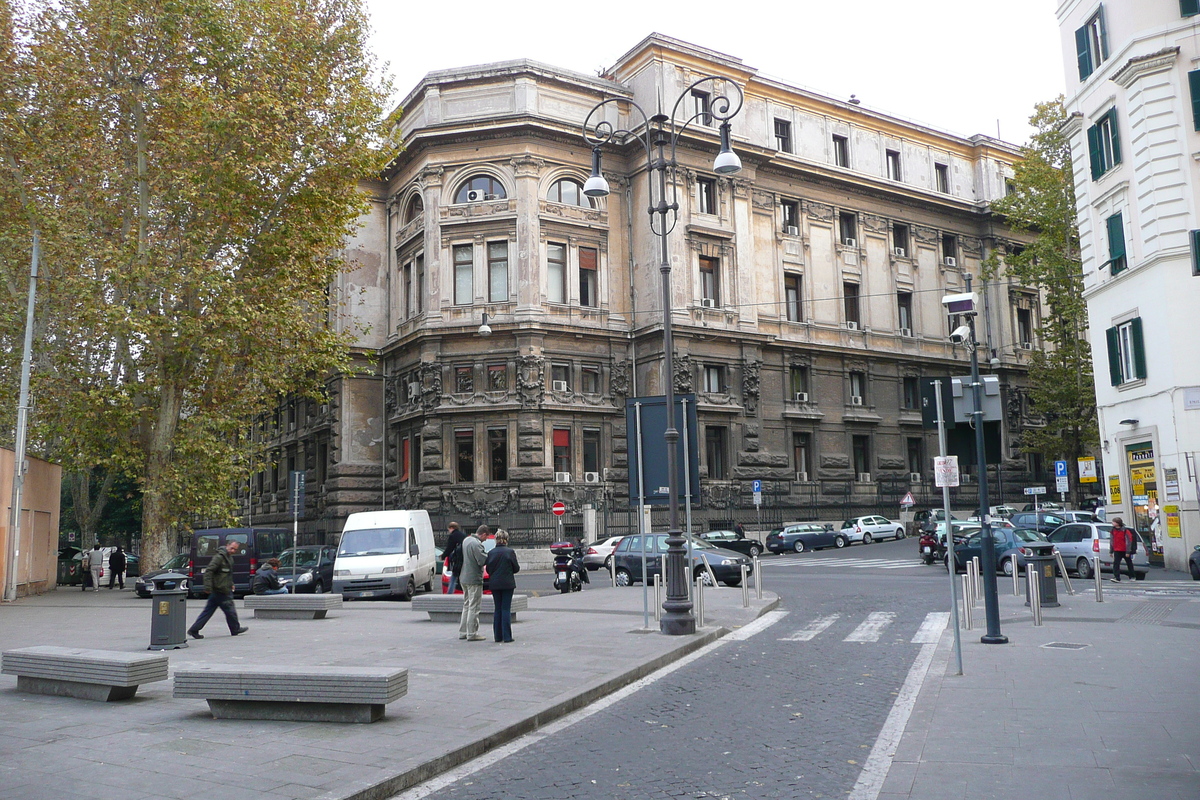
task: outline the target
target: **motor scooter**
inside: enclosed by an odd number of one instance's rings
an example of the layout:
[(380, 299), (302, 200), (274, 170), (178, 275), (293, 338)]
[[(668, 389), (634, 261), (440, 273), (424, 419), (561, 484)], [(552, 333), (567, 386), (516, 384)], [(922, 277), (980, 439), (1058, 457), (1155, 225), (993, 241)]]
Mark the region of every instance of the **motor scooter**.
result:
[(583, 546), (570, 542), (558, 542), (551, 545), (550, 549), (554, 556), (554, 572), (555, 576), (553, 587), (563, 593), (567, 593), (582, 590), (582, 584), (590, 582), (583, 560), (585, 550)]

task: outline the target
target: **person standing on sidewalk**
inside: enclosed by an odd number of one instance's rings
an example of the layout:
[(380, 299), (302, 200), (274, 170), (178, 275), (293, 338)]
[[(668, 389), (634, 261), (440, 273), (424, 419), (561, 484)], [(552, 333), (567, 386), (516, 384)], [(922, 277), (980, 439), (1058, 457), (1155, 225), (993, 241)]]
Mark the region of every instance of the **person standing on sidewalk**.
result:
[(493, 625), (494, 640), (498, 643), (510, 643), (514, 641), (511, 629), (511, 605), (515, 587), (515, 575), (521, 568), (514, 550), (507, 546), (509, 539), (506, 531), (501, 529), (496, 532), (495, 547), (487, 556), (486, 567), (489, 577), (489, 586), (494, 600)]
[(449, 523), (447, 543), (443, 552), (446, 559), (446, 567), (449, 573), (447, 594), (454, 594), (459, 586), (459, 573), (461, 568), (462, 556), (460, 548), (463, 542), (467, 537), (457, 522), (453, 521)]
[(224, 612), (231, 635), (236, 636), (247, 631), (248, 627), (240, 625), (233, 600), (234, 588), (232, 575), (233, 569), (233, 557), (241, 547), (237, 541), (228, 541), (224, 550), (219, 550), (209, 563), (204, 572), (204, 587), (208, 594), (206, 604), (200, 615), (187, 632), (194, 639), (204, 638), (200, 632), (219, 607)]
[(124, 590), (124, 576), (127, 566), (127, 558), (121, 546), (117, 545), (115, 549), (110, 555), (108, 560), (109, 574), (108, 590), (112, 590), (114, 586), (114, 580), (118, 585), (120, 590)]
[(90, 574), (93, 591), (98, 592), (100, 587), (100, 579), (103, 575), (104, 561), (104, 555), (98, 542), (94, 544), (93, 550), (87, 552), (87, 564)]
[(464, 594), (463, 610), (460, 621), (459, 639), (471, 641), (483, 641), (485, 637), (478, 635), (478, 618), (482, 599), (483, 583), (482, 572), (487, 560), (483, 542), (491, 532), (487, 525), (480, 525), (474, 536), (465, 538), (461, 546), (462, 554), (462, 566), (459, 578)]
[(1122, 558), (1127, 562), (1130, 581), (1136, 579), (1132, 561), (1132, 554), (1134, 547), (1133, 538), (1134, 532), (1124, 526), (1122, 518), (1114, 518), (1111, 534), (1110, 546), (1113, 557), (1113, 576), (1109, 581), (1114, 582), (1121, 582), (1120, 569)]

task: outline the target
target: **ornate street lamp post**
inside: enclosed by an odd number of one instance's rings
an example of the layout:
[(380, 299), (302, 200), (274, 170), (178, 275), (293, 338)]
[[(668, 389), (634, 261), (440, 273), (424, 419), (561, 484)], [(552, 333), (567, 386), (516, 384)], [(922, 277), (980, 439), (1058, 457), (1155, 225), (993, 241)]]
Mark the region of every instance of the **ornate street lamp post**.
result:
[[(712, 167), (717, 174), (732, 174), (741, 170), (741, 162), (730, 146), (730, 120), (741, 110), (743, 99), (742, 91), (733, 81), (716, 76), (708, 76), (691, 84), (677, 98), (669, 116), (660, 112), (651, 117), (634, 101), (623, 98), (610, 98), (596, 104), (583, 124), (583, 137), (593, 148), (591, 175), (583, 188), (589, 197), (603, 197), (609, 194), (608, 183), (601, 173), (601, 149), (608, 143), (619, 145), (635, 140), (644, 146), (648, 168), (648, 209), (651, 230), (660, 244), (663, 327), (663, 357), (662, 374), (666, 404), (666, 427), (664, 438), (667, 447), (669, 523), (666, 558), (668, 575), (667, 592), (660, 630), (667, 635), (687, 635), (695, 632), (696, 624), (687, 590), (690, 575), (679, 518), (678, 430), (675, 425), (675, 395), (673, 377), (673, 346), (670, 274), (671, 270), (668, 237), (678, 221), (677, 143), (682, 133), (696, 119), (719, 120), (720, 149)], [(628, 105), (642, 116), (642, 132), (617, 128), (605, 118), (593, 124), (593, 118), (610, 104)], [(681, 105), (700, 85), (711, 84), (713, 98), (708, 108), (700, 108), (679, 126), (674, 119)], [(726, 86), (736, 91), (736, 105), (727, 94)]]

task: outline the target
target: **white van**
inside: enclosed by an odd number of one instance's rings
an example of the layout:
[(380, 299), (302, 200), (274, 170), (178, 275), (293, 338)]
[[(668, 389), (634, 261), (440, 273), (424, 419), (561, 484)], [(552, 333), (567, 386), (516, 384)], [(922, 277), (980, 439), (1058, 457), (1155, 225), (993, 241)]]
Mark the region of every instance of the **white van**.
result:
[(411, 599), (418, 586), (431, 592), (435, 571), (435, 547), (431, 523), (427, 510), (392, 510), (386, 511), (353, 513), (347, 518), (339, 544), (334, 566), (332, 592), (341, 594), (345, 599), (398, 596), (402, 599)]

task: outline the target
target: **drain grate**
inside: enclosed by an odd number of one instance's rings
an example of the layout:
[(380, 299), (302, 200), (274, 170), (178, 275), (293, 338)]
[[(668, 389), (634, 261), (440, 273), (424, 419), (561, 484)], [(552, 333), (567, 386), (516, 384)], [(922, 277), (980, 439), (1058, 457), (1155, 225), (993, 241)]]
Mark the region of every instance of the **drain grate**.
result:
[(1088, 644), (1061, 642), (1051, 642), (1040, 646), (1046, 648), (1073, 650), (1081, 650), (1091, 646)]

